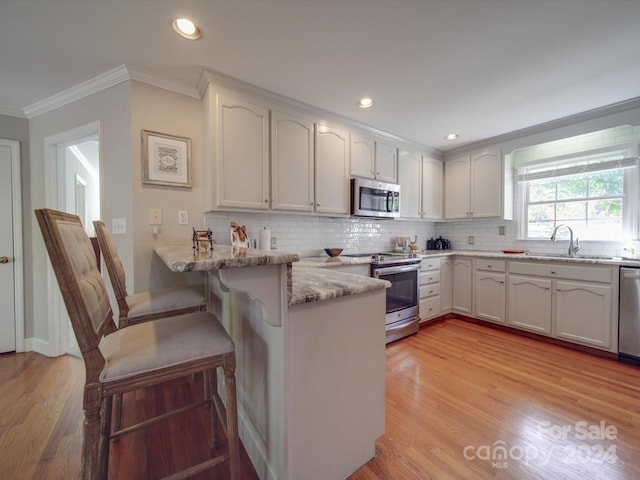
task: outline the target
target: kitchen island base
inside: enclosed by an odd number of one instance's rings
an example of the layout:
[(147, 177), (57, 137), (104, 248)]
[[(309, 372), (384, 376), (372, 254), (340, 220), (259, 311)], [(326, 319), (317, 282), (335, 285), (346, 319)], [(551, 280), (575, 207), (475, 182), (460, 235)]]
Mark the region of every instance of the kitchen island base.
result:
[[(211, 306), (231, 335), (236, 346), (239, 429), (240, 438), (260, 478), (271, 480), (342, 480), (375, 456), (375, 440), (384, 433), (385, 403), (385, 290), (381, 289), (288, 306), (281, 311), (282, 326), (275, 326), (263, 318), (265, 310), (259, 302), (247, 294), (227, 287), (217, 272), (210, 272)], [(242, 269), (248, 274), (253, 268)]]

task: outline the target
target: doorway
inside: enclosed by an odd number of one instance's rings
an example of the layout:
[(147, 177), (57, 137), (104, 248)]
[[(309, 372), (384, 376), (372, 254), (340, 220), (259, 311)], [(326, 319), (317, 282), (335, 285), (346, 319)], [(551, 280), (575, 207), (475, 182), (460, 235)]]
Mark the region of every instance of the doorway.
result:
[(4, 313), (0, 316), (0, 353), (15, 351), (20, 352), (24, 351), (23, 277), (21, 187), (19, 142), (0, 139), (0, 223), (2, 227), (0, 231), (0, 304)]
[[(47, 207), (78, 215), (88, 236), (94, 236), (93, 220), (100, 219), (101, 205), (100, 171), (101, 153), (101, 122), (95, 122), (85, 126), (50, 137), (45, 138), (45, 171), (46, 175)], [(49, 355), (55, 356), (67, 353), (78, 356), (80, 354), (65, 306), (59, 291), (53, 270), (48, 263), (47, 279), (48, 289), (52, 294), (48, 296), (49, 326)]]

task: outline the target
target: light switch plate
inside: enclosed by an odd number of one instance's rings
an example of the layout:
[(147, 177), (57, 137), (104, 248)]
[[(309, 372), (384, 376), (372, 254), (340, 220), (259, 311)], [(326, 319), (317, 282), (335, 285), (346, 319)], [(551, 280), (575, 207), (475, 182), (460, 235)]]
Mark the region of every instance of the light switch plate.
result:
[(473, 245), (475, 243), (475, 239), (474, 236), (468, 236), (468, 243), (469, 245)]
[(153, 208), (151, 210), (150, 208), (150, 213), (149, 224), (152, 225), (161, 225), (162, 223), (162, 209)]
[(111, 233), (114, 234), (126, 234), (126, 218), (113, 218), (112, 220), (112, 224)]
[(498, 235), (506, 235), (506, 228), (503, 224), (503, 226), (499, 226), (498, 231)]

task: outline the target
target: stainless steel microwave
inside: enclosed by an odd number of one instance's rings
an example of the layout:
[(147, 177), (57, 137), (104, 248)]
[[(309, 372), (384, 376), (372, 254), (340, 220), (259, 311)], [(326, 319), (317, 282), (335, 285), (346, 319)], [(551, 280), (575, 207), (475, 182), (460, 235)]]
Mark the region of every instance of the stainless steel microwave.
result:
[(400, 216), (400, 185), (383, 182), (365, 178), (353, 177), (351, 180), (351, 214), (355, 216), (363, 216), (385, 218), (395, 218)]

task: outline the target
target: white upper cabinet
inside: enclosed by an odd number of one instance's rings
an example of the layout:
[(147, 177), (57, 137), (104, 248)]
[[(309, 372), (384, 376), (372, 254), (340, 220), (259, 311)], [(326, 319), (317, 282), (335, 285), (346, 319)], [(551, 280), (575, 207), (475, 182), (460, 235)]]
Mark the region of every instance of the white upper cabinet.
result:
[(421, 204), (421, 176), (422, 156), (417, 153), (404, 150), (400, 150), (398, 162), (398, 183), (400, 186), (400, 216), (403, 218), (421, 218), (422, 207)]
[(351, 151), (351, 162), (350, 169), (351, 175), (367, 178), (375, 179), (375, 141), (371, 138), (360, 134), (350, 133)]
[(463, 155), (446, 161), (444, 178), (445, 202), (445, 219), (499, 217), (503, 216), (502, 208), (504, 189), (503, 191), (502, 159), (498, 149), (488, 149)]
[[(269, 109), (253, 98), (225, 91), (209, 85), (206, 95), (205, 122), (206, 134), (208, 138), (205, 142), (205, 157), (210, 161), (205, 161), (205, 186), (207, 192), (207, 209), (218, 209), (227, 207), (258, 210), (269, 209)], [(211, 144), (212, 136), (216, 140)]]
[(375, 179), (391, 183), (396, 183), (397, 179), (397, 168), (398, 150), (395, 146), (379, 141), (375, 141)]
[(278, 210), (313, 212), (314, 208), (314, 124), (312, 120), (284, 112), (271, 110), (271, 209)]
[(398, 152), (396, 147), (383, 142), (374, 140), (373, 137), (355, 133), (351, 133), (350, 171), (352, 176), (356, 176), (374, 179), (391, 183), (396, 183), (396, 173)]
[(422, 206), (421, 211), (423, 219), (440, 220), (443, 216), (443, 164), (440, 160), (422, 156)]
[(349, 153), (350, 139), (348, 131), (335, 127), (317, 124), (316, 128), (315, 145), (315, 211), (318, 213), (343, 216), (350, 213)]

